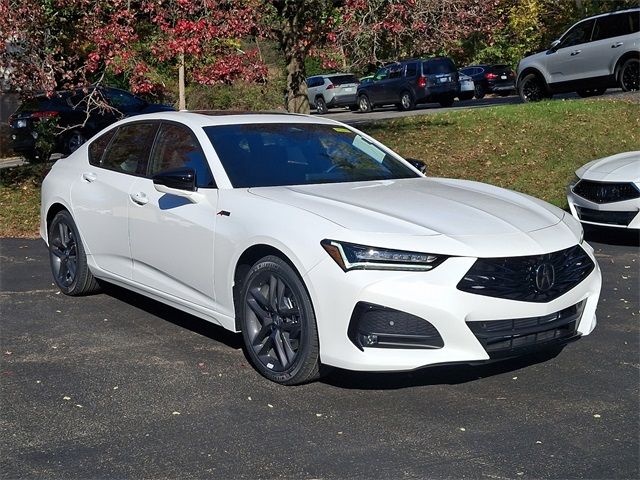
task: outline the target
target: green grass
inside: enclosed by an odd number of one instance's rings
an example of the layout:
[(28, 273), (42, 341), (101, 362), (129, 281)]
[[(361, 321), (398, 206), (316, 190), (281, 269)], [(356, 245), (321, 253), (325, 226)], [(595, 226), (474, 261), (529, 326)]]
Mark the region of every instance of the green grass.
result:
[[(515, 105), (447, 112), (373, 123), (361, 128), (406, 157), (419, 158), (427, 163), (430, 175), (477, 180), (527, 193), (551, 202), (562, 207), (566, 206), (565, 187), (578, 167), (593, 159), (625, 151), (640, 150), (640, 109), (637, 102), (605, 99), (586, 101), (553, 101), (535, 104)], [(34, 237), (38, 235), (40, 194), (39, 187), (44, 167), (28, 165), (0, 171), (0, 237)]]
[(591, 160), (620, 152), (640, 149), (640, 108), (636, 102), (598, 99), (587, 101), (552, 101), (534, 104), (523, 104), (457, 111), (401, 119), (367, 125), (361, 129), (404, 156), (423, 160), (428, 166), (428, 173), (434, 176), (472, 179), (520, 191), (543, 199), (561, 207), (566, 207), (565, 188), (577, 168)]

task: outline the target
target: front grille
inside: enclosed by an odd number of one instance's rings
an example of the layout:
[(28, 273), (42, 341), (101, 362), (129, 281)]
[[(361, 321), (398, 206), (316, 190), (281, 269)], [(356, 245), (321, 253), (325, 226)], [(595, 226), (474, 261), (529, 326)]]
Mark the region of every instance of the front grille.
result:
[(547, 254), (530, 256), (499, 258), (482, 258), (478, 259), (457, 286), (458, 290), (475, 294), (512, 300), (532, 302), (548, 302), (564, 294), (576, 286), (589, 275), (594, 268), (594, 263), (586, 253), (578, 244), (567, 249)]
[(364, 347), (385, 348), (440, 348), (444, 346), (443, 340), (436, 328), (425, 319), (400, 311), (378, 305), (362, 302), (358, 302), (353, 312), (348, 331), (348, 335), (352, 342), (362, 351)]
[(638, 212), (604, 211), (594, 210), (576, 206), (578, 216), (582, 221), (623, 226), (628, 226)]
[(544, 346), (559, 344), (578, 338), (577, 329), (584, 307), (584, 301), (549, 315), (537, 317), (490, 321), (471, 321), (466, 323), (485, 349), (491, 358), (496, 358), (521, 354), (531, 350), (536, 350)]
[(640, 198), (640, 192), (636, 186), (632, 183), (597, 182), (586, 180), (580, 180), (573, 188), (574, 193), (585, 199), (598, 204), (617, 202), (638, 198)]

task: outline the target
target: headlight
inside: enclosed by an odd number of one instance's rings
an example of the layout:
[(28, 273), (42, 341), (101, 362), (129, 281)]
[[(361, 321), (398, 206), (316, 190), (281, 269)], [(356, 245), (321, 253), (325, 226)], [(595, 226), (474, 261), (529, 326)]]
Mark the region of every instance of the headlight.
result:
[(385, 270), (426, 271), (434, 268), (443, 262), (447, 256), (374, 247), (329, 240), (322, 240), (321, 245), (339, 266), (345, 271), (358, 269)]

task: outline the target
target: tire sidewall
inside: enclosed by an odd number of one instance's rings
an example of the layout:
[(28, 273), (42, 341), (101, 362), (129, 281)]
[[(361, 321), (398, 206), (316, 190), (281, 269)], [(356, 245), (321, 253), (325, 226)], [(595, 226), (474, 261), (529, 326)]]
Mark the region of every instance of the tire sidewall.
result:
[(85, 254), (78, 230), (72, 217), (66, 210), (62, 210), (55, 215), (49, 227), (48, 232), (50, 258), (50, 264), (53, 274), (54, 268), (51, 250), (51, 241), (52, 233), (57, 226), (61, 223), (66, 223), (72, 231), (76, 245), (76, 254), (77, 268), (75, 277), (72, 283), (68, 286), (60, 285), (54, 274), (54, 281), (56, 285), (64, 294), (71, 295), (75, 295), (79, 290), (79, 285), (85, 283), (80, 281), (88, 268)]
[[(366, 95), (360, 95), (358, 98), (358, 103), (359, 111), (363, 113), (367, 113), (371, 111), (372, 110), (372, 106), (370, 102), (370, 101)], [(366, 108), (362, 108), (363, 102), (366, 106)]]
[[(258, 372), (268, 379), (277, 383), (286, 384), (297, 384), (306, 382), (308, 373), (319, 360), (318, 338), (315, 315), (309, 294), (298, 275), (288, 264), (278, 257), (274, 256), (267, 256), (257, 262), (249, 271), (244, 279), (240, 297), (240, 323), (246, 354)], [(247, 314), (247, 305), (248, 287), (256, 277), (266, 271), (274, 273), (281, 277), (293, 292), (300, 303), (299, 307), (304, 313), (301, 317), (301, 335), (299, 351), (293, 365), (284, 371), (278, 372), (269, 369), (262, 363), (253, 350), (250, 345), (251, 340), (248, 333)]]
[(627, 87), (624, 83), (624, 74), (627, 68), (633, 63), (640, 64), (640, 59), (636, 58), (630, 58), (625, 61), (620, 70), (619, 79), (620, 89), (621, 87), (623, 91), (633, 91)]

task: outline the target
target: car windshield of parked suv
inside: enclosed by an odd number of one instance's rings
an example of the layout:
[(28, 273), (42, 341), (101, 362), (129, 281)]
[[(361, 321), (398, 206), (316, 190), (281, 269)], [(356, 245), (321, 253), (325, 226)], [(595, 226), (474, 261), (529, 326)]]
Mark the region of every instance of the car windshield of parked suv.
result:
[(439, 74), (450, 73), (456, 70), (455, 66), (451, 60), (447, 58), (442, 58), (440, 59), (434, 59), (423, 62), (423, 70), (424, 74), (428, 75), (433, 74)]
[(279, 123), (212, 126), (204, 128), (233, 186), (237, 188), (365, 181), (415, 178), (420, 176), (396, 158), (362, 136), (342, 126), (311, 124)]
[(354, 75), (341, 75), (339, 76), (335, 76), (329, 77), (329, 79), (333, 84), (337, 86), (345, 84), (353, 84), (358, 83), (358, 81)]

